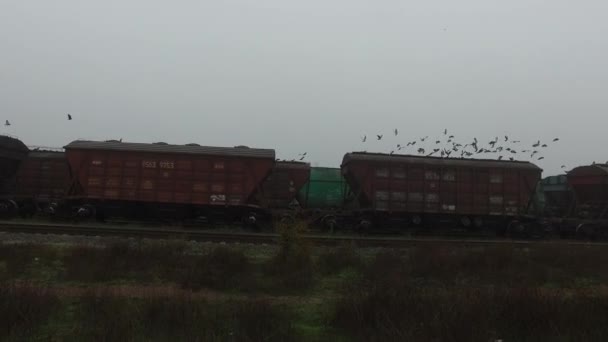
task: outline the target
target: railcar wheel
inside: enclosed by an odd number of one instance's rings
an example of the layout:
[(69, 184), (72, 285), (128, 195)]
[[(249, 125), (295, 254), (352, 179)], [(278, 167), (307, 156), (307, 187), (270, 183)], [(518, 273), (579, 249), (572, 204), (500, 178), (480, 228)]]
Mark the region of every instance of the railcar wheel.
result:
[(362, 218), (364, 219), (361, 219), (357, 227), (357, 230), (361, 233), (365, 233), (371, 231), (372, 227), (373, 229), (373, 224), (371, 219), (367, 218)]
[(463, 227), (468, 228), (470, 227), (472, 223), (471, 219), (467, 216), (463, 216), (460, 218), (460, 222)]
[(96, 211), (94, 206), (89, 204), (85, 204), (77, 209), (76, 215), (80, 218), (90, 218), (94, 216)]
[(15, 201), (11, 200), (2, 200), (4, 201), (0, 201), (0, 216), (6, 218), (11, 218), (15, 216), (17, 214), (19, 207)]
[(323, 230), (328, 231), (333, 234), (338, 227), (337, 221), (335, 216), (331, 215), (326, 215), (321, 221)]
[(413, 215), (411, 218), (411, 223), (416, 226), (420, 226), (422, 223), (422, 217), (419, 215)]
[(507, 228), (507, 236), (511, 238), (513, 238), (520, 237), (526, 234), (526, 228), (524, 224), (517, 220), (512, 220), (509, 224)]
[(593, 240), (597, 239), (597, 233), (598, 233), (596, 225), (587, 223), (582, 223), (577, 226), (576, 231), (576, 235), (579, 237), (587, 238)]

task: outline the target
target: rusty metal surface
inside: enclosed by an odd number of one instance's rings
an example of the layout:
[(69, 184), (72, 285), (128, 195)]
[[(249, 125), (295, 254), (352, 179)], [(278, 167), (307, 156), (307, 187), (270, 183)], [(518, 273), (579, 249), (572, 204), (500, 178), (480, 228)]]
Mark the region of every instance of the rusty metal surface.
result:
[(277, 162), (271, 174), (264, 182), (262, 186), (263, 191), (263, 195), (268, 201), (268, 205), (273, 208), (287, 208), (296, 197), (301, 188), (307, 183), (310, 178), (310, 166), (308, 163), (294, 162)]
[(569, 181), (576, 180), (576, 177), (583, 177), (597, 175), (606, 177), (608, 174), (608, 164), (596, 164), (592, 165), (579, 166), (573, 169), (569, 172), (567, 176)]
[(243, 157), (275, 159), (275, 149), (263, 149), (243, 147), (223, 147), (197, 146), (192, 144), (184, 145), (138, 143), (111, 141), (106, 142), (77, 140), (70, 143), (64, 147), (66, 150), (73, 149), (95, 150), (110, 151), (124, 151), (133, 152), (156, 153), (184, 154)]
[(275, 161), (271, 158), (251, 158), (251, 155), (243, 156), (168, 153), (164, 150), (153, 152), (149, 150), (141, 151), (110, 150), (104, 149), (66, 148), (66, 154), (73, 177), (69, 195), (73, 199), (89, 199), (203, 205), (226, 205), (241, 206), (251, 204), (252, 196), (271, 171)]
[(26, 158), (29, 150), (23, 142), (18, 139), (4, 135), (0, 135), (0, 158), (5, 158), (9, 159), (22, 160)]
[(488, 168), (497, 168), (504, 169), (508, 168), (534, 170), (541, 170), (538, 166), (532, 163), (524, 161), (503, 161), (483, 159), (471, 159), (449, 158), (419, 156), (407, 155), (373, 153), (355, 152), (345, 154), (342, 165), (345, 165), (352, 161), (366, 161), (373, 162), (396, 163), (426, 165), (440, 167), (465, 167)]
[(44, 200), (62, 199), (66, 192), (69, 182), (69, 170), (65, 154), (61, 152), (41, 152), (30, 152), (27, 159), (22, 162), (17, 173), (16, 180), (16, 194), (18, 198), (28, 198)]
[(344, 157), (346, 161), (342, 166), (342, 171), (360, 208), (383, 211), (418, 214), (448, 214), (486, 216), (513, 216), (524, 213), (528, 208), (540, 178), (541, 170), (531, 163), (519, 163), (471, 160), (452, 160), (424, 157), (396, 156), (361, 154), (348, 154)]

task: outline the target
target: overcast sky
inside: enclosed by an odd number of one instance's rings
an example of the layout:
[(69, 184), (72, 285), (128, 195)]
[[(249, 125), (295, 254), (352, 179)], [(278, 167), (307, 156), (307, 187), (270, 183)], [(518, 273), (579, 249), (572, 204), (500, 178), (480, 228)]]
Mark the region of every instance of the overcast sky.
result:
[[(463, 144), (476, 137), (483, 142), (506, 134), (529, 145), (538, 140), (562, 139), (542, 153), (547, 159), (535, 162), (545, 170), (545, 175), (558, 173), (562, 164), (572, 167), (584, 163), (608, 161), (608, 131), (608, 0), (520, 0), (402, 1), (321, 0), (123, 1), (0, 1), (0, 119), (12, 122), (10, 127), (1, 126), (0, 132), (17, 136), (29, 145), (62, 146), (74, 139), (119, 139), (138, 142), (196, 143), (215, 146), (243, 145), (276, 149), (279, 158), (291, 159), (306, 151), (312, 165), (339, 166), (344, 153), (355, 150), (389, 152), (395, 145), (426, 136), (441, 137), (445, 127)], [(75, 119), (67, 122), (66, 113), (71, 113)], [(372, 137), (384, 133), (382, 142)], [(369, 136), (365, 144), (360, 140), (363, 135)], [(398, 127), (398, 138), (391, 132)]]

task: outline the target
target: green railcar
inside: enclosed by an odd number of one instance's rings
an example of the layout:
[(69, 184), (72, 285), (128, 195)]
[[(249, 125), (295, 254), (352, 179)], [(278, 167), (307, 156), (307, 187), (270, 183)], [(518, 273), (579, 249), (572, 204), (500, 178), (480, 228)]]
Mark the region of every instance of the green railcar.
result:
[(314, 167), (311, 170), (309, 182), (299, 191), (298, 200), (302, 207), (310, 209), (321, 209), (342, 208), (345, 197), (348, 193), (349, 189), (340, 168)]

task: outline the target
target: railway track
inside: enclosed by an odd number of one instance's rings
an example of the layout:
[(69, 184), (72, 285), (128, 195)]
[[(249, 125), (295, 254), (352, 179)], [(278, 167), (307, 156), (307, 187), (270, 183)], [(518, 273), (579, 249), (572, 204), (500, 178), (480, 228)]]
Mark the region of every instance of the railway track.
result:
[[(129, 237), (163, 239), (180, 239), (211, 242), (262, 244), (275, 244), (279, 239), (279, 235), (274, 233), (259, 233), (229, 232), (189, 229), (146, 227), (122, 227), (60, 224), (38, 223), (0, 222), (0, 231), (18, 233), (97, 236)], [(359, 247), (402, 247), (422, 245), (455, 244), (474, 246), (509, 245), (517, 246), (548, 245), (579, 246), (583, 245), (601, 246), (608, 247), (608, 242), (590, 242), (566, 240), (522, 240), (500, 239), (444, 238), (429, 237), (421, 238), (412, 238), (377, 236), (360, 236), (304, 234), (303, 237), (315, 245), (331, 246), (352, 243)]]

